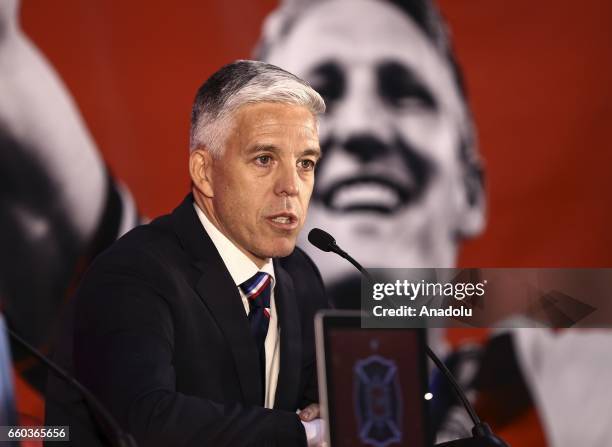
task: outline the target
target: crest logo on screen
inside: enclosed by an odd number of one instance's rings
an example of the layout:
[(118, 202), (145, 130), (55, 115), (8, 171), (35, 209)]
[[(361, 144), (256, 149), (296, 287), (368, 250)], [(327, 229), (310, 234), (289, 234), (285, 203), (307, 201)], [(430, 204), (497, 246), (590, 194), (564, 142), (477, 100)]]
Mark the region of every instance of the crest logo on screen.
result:
[(402, 397), (398, 374), (398, 369), (394, 361), (378, 355), (373, 355), (365, 359), (357, 361), (354, 367), (354, 394), (355, 410), (360, 440), (364, 443), (377, 447), (385, 447), (394, 443), (400, 443), (402, 438)]

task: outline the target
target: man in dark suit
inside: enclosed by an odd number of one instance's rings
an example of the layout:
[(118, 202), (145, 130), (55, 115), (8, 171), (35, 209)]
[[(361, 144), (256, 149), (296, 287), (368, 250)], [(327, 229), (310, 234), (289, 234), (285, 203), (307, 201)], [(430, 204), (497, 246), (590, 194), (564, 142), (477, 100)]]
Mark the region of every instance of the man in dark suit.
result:
[[(59, 360), (108, 407), (123, 429), (131, 433), (141, 446), (303, 446), (320, 444), (313, 341), (313, 317), (316, 310), (327, 305), (321, 278), (313, 262), (294, 244), (304, 221), (314, 182), (314, 168), (320, 156), (316, 116), (324, 111), (324, 101), (304, 81), (274, 66), (254, 61), (239, 61), (219, 69), (199, 90), (193, 106), (189, 166), (193, 192), (171, 213), (128, 233), (94, 261), (76, 296), (71, 328), (57, 352)], [(50, 380), (46, 423), (70, 426), (73, 445), (93, 445), (93, 422), (81, 399), (56, 380)]]

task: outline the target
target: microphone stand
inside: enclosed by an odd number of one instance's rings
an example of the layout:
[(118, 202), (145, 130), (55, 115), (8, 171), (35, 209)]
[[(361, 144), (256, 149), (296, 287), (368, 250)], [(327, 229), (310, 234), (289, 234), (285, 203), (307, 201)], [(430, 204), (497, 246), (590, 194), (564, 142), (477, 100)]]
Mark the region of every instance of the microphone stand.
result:
[[(472, 437), (454, 440), (435, 445), (435, 447), (509, 447), (509, 445), (493, 433), (488, 424), (482, 422), (460, 386), (446, 366), (428, 346), (426, 346), (426, 352), (429, 357), (437, 366), (451, 385), (455, 393), (462, 403), (469, 415), (474, 425), (472, 429)], [(334, 238), (328, 233), (315, 227), (309, 234), (308, 240), (316, 247), (323, 251), (335, 253), (347, 260), (360, 271), (370, 283), (374, 282), (371, 274), (354, 259), (338, 246)]]
[(95, 415), (95, 420), (111, 442), (113, 447), (138, 447), (134, 439), (130, 434), (123, 431), (113, 417), (97, 398), (84, 386), (62, 368), (57, 365), (46, 357), (7, 326), (7, 331), (12, 339), (24, 348), (40, 361), (54, 373), (72, 387), (76, 389), (84, 398), (90, 408)]
[(446, 366), (428, 346), (426, 346), (426, 352), (428, 356), (436, 365), (450, 383), (452, 388), (468, 413), (474, 425), (472, 432), (473, 437), (454, 440), (435, 445), (435, 447), (510, 447), (504, 441), (493, 433), (488, 424), (481, 421), (462, 389), (450, 371)]

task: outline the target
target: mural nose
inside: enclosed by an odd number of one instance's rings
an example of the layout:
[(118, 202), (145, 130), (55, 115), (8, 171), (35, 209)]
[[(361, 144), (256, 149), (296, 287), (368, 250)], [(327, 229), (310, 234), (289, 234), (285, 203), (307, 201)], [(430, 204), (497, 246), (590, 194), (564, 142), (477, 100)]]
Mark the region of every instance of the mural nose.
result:
[(388, 145), (383, 142), (378, 138), (372, 135), (366, 134), (350, 136), (346, 141), (343, 146), (346, 151), (360, 159), (361, 161), (366, 163), (388, 155), (389, 151)]

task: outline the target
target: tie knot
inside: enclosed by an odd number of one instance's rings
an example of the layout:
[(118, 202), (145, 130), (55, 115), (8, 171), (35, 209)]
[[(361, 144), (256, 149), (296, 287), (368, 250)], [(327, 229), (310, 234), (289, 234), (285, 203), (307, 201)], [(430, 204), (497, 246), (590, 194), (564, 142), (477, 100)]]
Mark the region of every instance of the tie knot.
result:
[(268, 273), (262, 272), (258, 272), (246, 281), (239, 285), (241, 289), (245, 295), (249, 300), (255, 300), (262, 292), (268, 288), (271, 282), (271, 277)]

